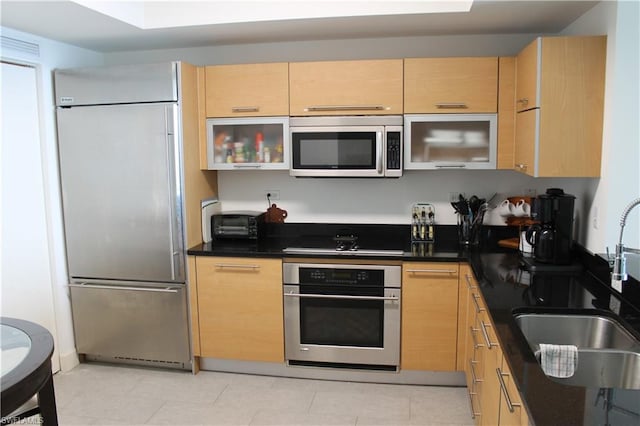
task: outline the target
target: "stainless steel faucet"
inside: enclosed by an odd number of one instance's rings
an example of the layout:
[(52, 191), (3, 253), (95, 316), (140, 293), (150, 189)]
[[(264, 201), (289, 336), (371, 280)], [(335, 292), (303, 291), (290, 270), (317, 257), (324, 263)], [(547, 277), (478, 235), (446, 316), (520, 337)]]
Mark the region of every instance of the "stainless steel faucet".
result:
[(620, 232), (618, 244), (616, 246), (613, 270), (611, 275), (612, 285), (613, 288), (620, 292), (622, 291), (622, 282), (628, 279), (626, 271), (626, 261), (624, 253), (631, 253), (640, 254), (640, 249), (624, 247), (623, 242), (623, 233), (627, 217), (633, 208), (640, 205), (640, 198), (637, 198), (630, 203), (624, 210), (620, 222)]

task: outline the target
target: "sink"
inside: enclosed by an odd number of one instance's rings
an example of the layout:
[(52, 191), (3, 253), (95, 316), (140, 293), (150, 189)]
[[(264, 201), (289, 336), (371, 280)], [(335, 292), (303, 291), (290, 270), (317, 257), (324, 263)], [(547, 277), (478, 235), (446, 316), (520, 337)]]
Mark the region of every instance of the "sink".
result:
[(578, 359), (577, 368), (573, 376), (568, 378), (548, 377), (555, 382), (577, 386), (631, 389), (640, 389), (640, 341), (614, 318), (598, 314), (515, 313), (515, 320), (533, 352), (538, 352), (540, 343), (574, 345), (578, 347)]
[(537, 345), (541, 343), (575, 345), (579, 348), (610, 349), (638, 349), (639, 342), (634, 337), (626, 328), (612, 318), (600, 315), (533, 313), (524, 313), (515, 315), (516, 322), (531, 345), (533, 343)]

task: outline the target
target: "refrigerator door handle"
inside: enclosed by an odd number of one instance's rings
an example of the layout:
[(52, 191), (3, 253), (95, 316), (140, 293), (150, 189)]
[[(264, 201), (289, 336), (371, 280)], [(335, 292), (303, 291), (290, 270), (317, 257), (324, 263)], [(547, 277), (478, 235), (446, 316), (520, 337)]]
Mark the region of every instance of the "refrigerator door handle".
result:
[(92, 289), (120, 290), (142, 291), (146, 292), (167, 293), (178, 293), (179, 290), (174, 288), (168, 287), (163, 288), (145, 287), (121, 286), (100, 285), (85, 283), (80, 283), (78, 284), (68, 284), (69, 287)]
[(181, 174), (179, 158), (180, 152), (176, 145), (175, 128), (178, 119), (177, 115), (178, 111), (176, 105), (166, 106), (165, 113), (167, 158), (168, 180), (170, 190), (169, 209), (170, 232), (171, 274), (172, 280), (177, 280), (178, 277), (182, 277), (181, 258), (182, 254), (181, 249), (183, 244), (180, 239), (182, 235), (179, 231), (181, 225), (180, 214), (180, 206), (175, 204), (177, 200), (179, 203), (182, 198), (181, 189), (179, 182), (179, 178)]

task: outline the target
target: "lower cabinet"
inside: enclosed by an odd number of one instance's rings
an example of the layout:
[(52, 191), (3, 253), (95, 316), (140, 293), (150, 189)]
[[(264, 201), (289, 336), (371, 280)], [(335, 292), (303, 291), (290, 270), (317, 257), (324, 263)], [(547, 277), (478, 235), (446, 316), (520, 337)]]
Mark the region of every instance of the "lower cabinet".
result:
[(497, 339), (493, 331), (491, 322), (488, 317), (486, 309), (478, 315), (477, 329), (479, 330), (479, 340), (482, 362), (480, 366), (482, 370), (482, 381), (479, 394), (480, 415), (479, 424), (490, 426), (495, 426), (500, 424), (500, 390), (496, 374), (496, 368), (501, 367), (502, 359), (502, 353), (497, 343)]
[(198, 299), (198, 317), (200, 336), (200, 356), (207, 357), (249, 361), (284, 362), (283, 302), (282, 291), (282, 263), (280, 259), (234, 258), (216, 257), (196, 257), (196, 272)]
[(404, 262), (403, 266), (402, 279), (402, 292), (401, 369), (408, 370), (443, 371), (456, 371), (458, 296), (459, 263), (448, 263)]
[(458, 324), (456, 370), (461, 371), (468, 372), (469, 364), (469, 359), (472, 354), (473, 346), (466, 341), (469, 339), (469, 328), (475, 320), (475, 314), (471, 309), (470, 293), (477, 290), (477, 284), (473, 275), (470, 265), (461, 263), (460, 267), (458, 303)]
[(500, 425), (512, 426), (525, 426), (529, 424), (529, 420), (518, 391), (513, 380), (507, 361), (502, 356), (502, 366), (496, 372), (496, 377), (503, 382), (500, 385), (501, 392), (500, 409), (500, 416), (499, 414)]
[(492, 321), (479, 289), (476, 281), (471, 277), (468, 281), (467, 319), (468, 325), (466, 344), (467, 363), (465, 370), (473, 417), (476, 425), (482, 426), (525, 425), (530, 424), (519, 393), (513, 381), (507, 362), (499, 345)]

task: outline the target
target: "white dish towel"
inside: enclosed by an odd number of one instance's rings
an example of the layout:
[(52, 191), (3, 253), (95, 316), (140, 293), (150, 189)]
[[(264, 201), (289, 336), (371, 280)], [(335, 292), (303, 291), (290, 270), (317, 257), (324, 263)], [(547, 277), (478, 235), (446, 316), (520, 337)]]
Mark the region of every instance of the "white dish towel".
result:
[(577, 369), (578, 357), (578, 346), (571, 345), (540, 344), (540, 360), (541, 366), (546, 375), (558, 378), (565, 378), (572, 377)]

